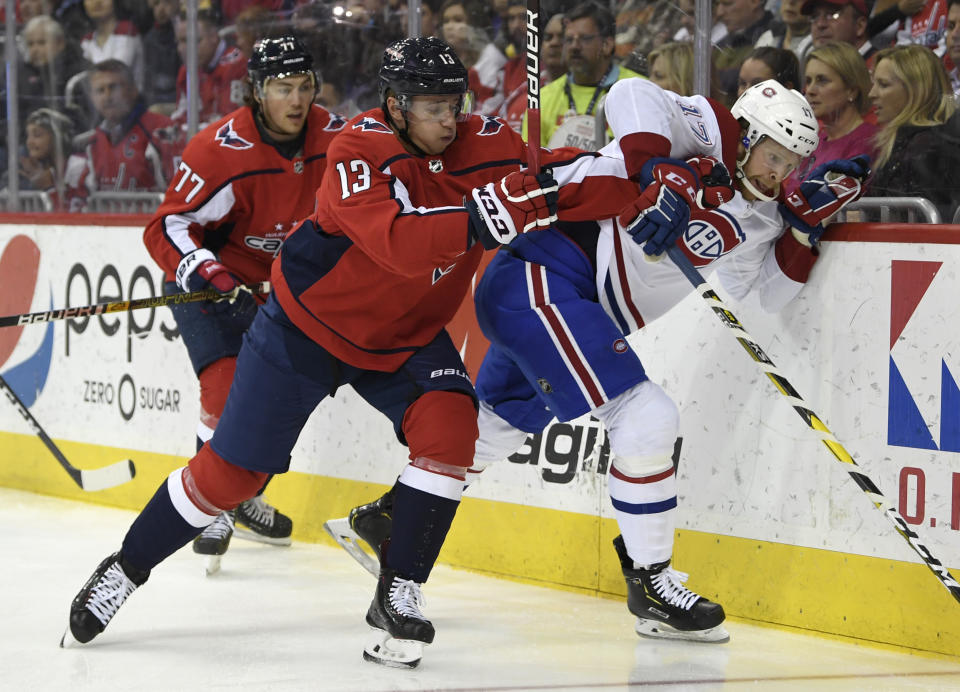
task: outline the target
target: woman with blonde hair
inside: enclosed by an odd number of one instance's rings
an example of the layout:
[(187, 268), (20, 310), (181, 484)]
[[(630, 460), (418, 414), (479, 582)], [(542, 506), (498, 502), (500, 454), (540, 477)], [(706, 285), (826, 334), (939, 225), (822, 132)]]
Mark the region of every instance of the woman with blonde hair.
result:
[(829, 41), (811, 51), (806, 57), (804, 65), (804, 93), (820, 125), (819, 144), (812, 155), (794, 172), (784, 185), (787, 195), (796, 189), (811, 170), (822, 162), (865, 155), (874, 161), (877, 155), (876, 137), (879, 127), (863, 119), (870, 107), (869, 94), (871, 87), (870, 75), (859, 51), (849, 42)]
[(901, 45), (877, 52), (870, 97), (876, 109), (877, 121), (881, 128), (876, 137), (878, 154), (871, 194), (875, 196), (907, 196), (926, 197), (938, 207), (944, 222), (950, 222), (960, 201), (960, 183), (956, 174), (960, 167), (960, 119), (946, 72), (941, 62), (931, 50), (919, 45)]
[(694, 57), (692, 44), (687, 42), (670, 42), (648, 53), (649, 79), (665, 90), (671, 91), (682, 96), (693, 96), (693, 63)]

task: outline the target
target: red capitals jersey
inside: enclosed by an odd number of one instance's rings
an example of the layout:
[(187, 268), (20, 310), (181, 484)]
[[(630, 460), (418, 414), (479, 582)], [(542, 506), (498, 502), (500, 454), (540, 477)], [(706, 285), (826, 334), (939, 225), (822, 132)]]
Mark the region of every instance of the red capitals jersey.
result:
[(197, 133), (185, 149), (179, 168), (166, 193), (164, 201), (144, 230), (144, 241), (151, 255), (172, 281), (181, 257), (203, 246), (219, 256), (222, 263), (246, 283), (268, 280), (270, 266), (286, 234), (314, 210), (314, 196), (325, 168), (327, 148), (332, 138), (345, 125), (345, 120), (315, 104), (308, 114), (306, 136), (301, 153), (292, 159), (285, 158), (275, 147), (263, 141), (255, 123), (252, 109), (245, 107), (234, 111)]
[(173, 160), (178, 148), (173, 122), (166, 116), (144, 110), (141, 103), (128, 119), (125, 129), (114, 142), (102, 125), (97, 127), (85, 150), (86, 165), (69, 174), (65, 180), (73, 209), (81, 207), (88, 192), (103, 191), (162, 191), (173, 173)]
[[(208, 123), (218, 119), (242, 105), (244, 96), (244, 83), (247, 73), (246, 60), (237, 48), (223, 45), (214, 60), (214, 66), (200, 69), (198, 78), (199, 102), (199, 122)], [(177, 100), (177, 107), (172, 116), (175, 121), (181, 124), (186, 122), (188, 105), (186, 91), (186, 66), (181, 66), (178, 73), (176, 86)]]
[[(468, 250), (468, 214), (462, 202), (472, 189), (517, 171), (526, 160), (525, 143), (501, 119), (475, 115), (457, 125), (457, 137), (440, 156), (418, 156), (408, 153), (385, 121), (379, 108), (355, 117), (329, 147), (327, 171), (317, 195), (317, 209), (311, 220), (290, 234), (272, 271), (275, 294), (289, 318), (308, 336), (338, 358), (359, 368), (393, 372), (417, 349), (429, 343), (452, 318), (471, 283), (484, 248), (478, 243)], [(600, 218), (596, 201), (612, 197), (601, 183), (593, 187), (565, 173), (578, 159), (596, 155), (572, 149), (544, 151), (543, 164), (559, 166), (553, 172), (560, 185), (561, 219)], [(623, 180), (634, 197), (637, 186)]]

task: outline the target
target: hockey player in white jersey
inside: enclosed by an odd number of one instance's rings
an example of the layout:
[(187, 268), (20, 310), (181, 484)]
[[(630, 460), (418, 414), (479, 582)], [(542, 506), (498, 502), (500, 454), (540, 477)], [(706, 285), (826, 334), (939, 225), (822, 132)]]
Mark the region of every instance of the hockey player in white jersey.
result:
[[(477, 472), (519, 450), (530, 433), (539, 433), (554, 417), (565, 422), (590, 412), (606, 426), (613, 458), (608, 487), (621, 534), (614, 543), (628, 587), (628, 609), (637, 617), (636, 632), (645, 636), (719, 642), (728, 640), (722, 607), (685, 588), (685, 575), (671, 568), (678, 485), (671, 457), (680, 422), (678, 409), (663, 389), (648, 379), (639, 357), (623, 338), (666, 313), (692, 289), (688, 281), (663, 252), (675, 242), (695, 266), (715, 268), (726, 290), (737, 300), (755, 290), (765, 310), (777, 311), (800, 291), (816, 259), (824, 221), (857, 196), (869, 171), (865, 160), (835, 160), (819, 166), (797, 192), (784, 200), (779, 185), (818, 145), (817, 122), (804, 97), (772, 80), (751, 87), (730, 110), (707, 98), (678, 96), (640, 78), (619, 81), (610, 91), (604, 108), (616, 139), (600, 152), (623, 163), (622, 175), (638, 182), (645, 190), (612, 221), (559, 225), (549, 230), (519, 235), (494, 257), (475, 293), (478, 322), (491, 343), (477, 377), (480, 433), (472, 471)], [(365, 542), (376, 554), (390, 530), (390, 493), (325, 526), (363, 564)], [(610, 158), (585, 158), (573, 164), (585, 168), (610, 165)], [(472, 205), (481, 221), (495, 222), (480, 205)]]

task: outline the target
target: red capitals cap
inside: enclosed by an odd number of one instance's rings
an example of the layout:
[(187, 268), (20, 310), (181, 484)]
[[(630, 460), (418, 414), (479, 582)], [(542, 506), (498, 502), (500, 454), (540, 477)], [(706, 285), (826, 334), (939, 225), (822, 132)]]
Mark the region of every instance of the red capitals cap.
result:
[(801, 9), (801, 13), (805, 15), (810, 15), (816, 5), (831, 5), (839, 9), (851, 4), (855, 10), (860, 14), (865, 17), (869, 16), (869, 11), (866, 0), (806, 0)]

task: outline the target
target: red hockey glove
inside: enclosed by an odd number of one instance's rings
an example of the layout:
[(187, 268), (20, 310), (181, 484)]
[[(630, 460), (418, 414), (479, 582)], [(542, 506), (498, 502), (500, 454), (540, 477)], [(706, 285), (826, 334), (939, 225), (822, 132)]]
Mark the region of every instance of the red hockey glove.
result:
[(509, 242), (522, 233), (545, 228), (557, 220), (558, 184), (549, 172), (534, 175), (526, 171), (518, 171), (509, 174), (499, 181), (473, 189), (469, 198), (465, 198), (464, 205), (469, 213), (469, 245), (478, 240), (486, 249), (494, 249)]
[(618, 220), (631, 235), (634, 242), (643, 246), (643, 250), (647, 255), (654, 256), (660, 255), (686, 231), (690, 216), (690, 206), (670, 186), (654, 184), (647, 187), (639, 198), (622, 210)]
[(721, 161), (711, 156), (698, 156), (687, 160), (686, 163), (694, 169), (700, 180), (700, 188), (698, 192), (697, 202), (700, 208), (707, 209), (715, 208), (732, 200), (734, 196), (733, 184), (728, 170)]

